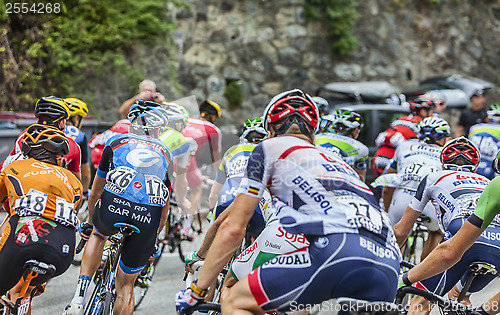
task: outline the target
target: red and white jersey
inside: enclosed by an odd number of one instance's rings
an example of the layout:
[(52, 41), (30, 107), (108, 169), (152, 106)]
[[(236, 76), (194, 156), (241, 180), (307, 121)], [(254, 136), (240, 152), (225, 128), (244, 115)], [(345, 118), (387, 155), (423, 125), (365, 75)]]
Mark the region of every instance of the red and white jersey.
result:
[(189, 118), (183, 131), (182, 130), (182, 134), (190, 143), (192, 152), (191, 155), (197, 155), (202, 147), (207, 143), (208, 143), (210, 147), (210, 151), (213, 157), (213, 152), (221, 152), (222, 146), (222, 137), (221, 132), (219, 128), (213, 124), (207, 121), (201, 119), (193, 118)]
[(414, 197), (409, 205), (412, 209), (422, 212), (425, 206), (430, 200), (435, 209), (440, 227), (444, 233), (452, 220), (458, 218), (467, 219), (475, 210), (479, 199), (482, 193), (491, 180), (481, 175), (474, 173), (458, 171), (444, 170), (428, 174), (421, 182)]
[[(69, 152), (67, 155), (63, 156), (66, 161), (65, 168), (70, 171), (74, 173), (79, 173), (81, 165), (81, 151), (79, 145), (71, 137), (67, 137), (69, 145)], [(27, 130), (26, 128), (20, 135), (17, 139), (14, 147), (9, 155), (14, 155), (22, 152), (21, 150), (22, 144), (21, 142)]]

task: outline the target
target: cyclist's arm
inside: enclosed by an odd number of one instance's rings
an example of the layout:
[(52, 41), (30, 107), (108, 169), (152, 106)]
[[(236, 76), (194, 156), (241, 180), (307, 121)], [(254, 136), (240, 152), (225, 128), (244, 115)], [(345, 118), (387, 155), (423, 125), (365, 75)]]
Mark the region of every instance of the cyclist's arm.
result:
[[(386, 212), (388, 212), (390, 204), (392, 200), (393, 195), (395, 190), (395, 188), (393, 187), (384, 186), (382, 192), (382, 199), (384, 204), (384, 208)], [(397, 173), (397, 169), (390, 167), (389, 168), (387, 173), (389, 174), (393, 173)]]
[(251, 196), (244, 194), (238, 194), (234, 201), (225, 211), (230, 211), (229, 215), (220, 226), (208, 253), (197, 283), (198, 287), (205, 289), (209, 287), (216, 278), (219, 272), (229, 260), (239, 246), (245, 234), (245, 229), (255, 210), (259, 203), (260, 198)]
[(214, 181), (214, 183), (211, 189), (209, 196), (209, 208), (212, 209), (216, 206), (218, 199), (219, 194), (223, 186), (223, 183), (219, 183), (218, 181)]
[(97, 174), (95, 177), (89, 197), (88, 202), (88, 212), (89, 210), (88, 223), (93, 226), (92, 221), (92, 217), (95, 205), (104, 190), (104, 187), (106, 183), (106, 179), (98, 176)]
[(221, 162), (222, 157), (222, 153), (219, 151), (213, 151), (212, 153), (213, 163), (212, 165), (214, 169), (214, 174), (217, 174), (218, 169)]
[(450, 239), (442, 243), (433, 250), (424, 260), (409, 271), (408, 276), (409, 281), (413, 283), (427, 279), (448, 269), (457, 263), (461, 259), (463, 255), (474, 243), (484, 230), (475, 226), (468, 221), (465, 222), (458, 232)]
[(84, 192), (87, 192), (90, 185), (91, 177), (90, 167), (88, 162), (81, 165), (81, 180)]
[(393, 228), (396, 239), (399, 247), (401, 248), (405, 242), (414, 224), (417, 220), (421, 213), (421, 212), (415, 210), (409, 206), (408, 206), (405, 211), (403, 216), (399, 222), (395, 224)]
[(165, 205), (162, 209), (161, 217), (160, 220), (160, 224), (157, 232), (157, 236), (160, 234), (166, 224), (168, 218), (168, 214), (170, 201), (170, 194)]
[(202, 258), (206, 257), (209, 249), (221, 224), (222, 224), (229, 214), (230, 208), (228, 208), (220, 214), (217, 218), (210, 226), (206, 233), (205, 237), (201, 246), (197, 252), (197, 255), (201, 258)]

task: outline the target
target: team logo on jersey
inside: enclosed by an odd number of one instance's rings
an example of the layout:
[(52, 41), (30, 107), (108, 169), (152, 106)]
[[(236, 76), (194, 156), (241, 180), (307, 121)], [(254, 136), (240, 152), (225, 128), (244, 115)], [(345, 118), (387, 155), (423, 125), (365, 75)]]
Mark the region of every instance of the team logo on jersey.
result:
[(291, 253), (278, 256), (263, 264), (261, 268), (305, 268), (311, 266), (311, 261), (309, 253), (306, 246), (306, 248), (301, 249)]
[(157, 152), (147, 149), (134, 149), (127, 154), (126, 158), (127, 162), (136, 167), (149, 167), (161, 161), (161, 156)]
[(134, 188), (139, 189), (143, 188), (142, 187), (142, 184), (138, 181), (137, 181), (133, 183), (134, 187)]
[(29, 242), (34, 242), (34, 243), (42, 241), (48, 243), (43, 238), (51, 233), (51, 231), (55, 229), (57, 225), (56, 223), (50, 220), (44, 218), (38, 217), (21, 217), (16, 228), (15, 235), (15, 242), (19, 244), (26, 244)]

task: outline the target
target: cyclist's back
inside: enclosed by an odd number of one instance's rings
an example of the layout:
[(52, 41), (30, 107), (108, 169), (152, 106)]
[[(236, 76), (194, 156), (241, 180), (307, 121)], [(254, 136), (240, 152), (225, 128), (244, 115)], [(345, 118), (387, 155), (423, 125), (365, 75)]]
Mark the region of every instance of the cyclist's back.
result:
[(490, 179), (493, 179), (496, 175), (491, 166), (496, 154), (500, 148), (500, 106), (497, 104), (493, 104), (488, 112), (489, 123), (481, 123), (472, 126), (469, 131), (469, 138), (478, 148), (481, 154), (481, 160), (477, 170), (477, 173), (485, 176)]
[[(28, 159), (14, 161), (0, 173), (0, 200), (8, 197), (10, 205), (13, 210), (9, 223), (0, 242), (0, 295), (4, 294), (18, 282), (22, 275), (24, 263), (31, 258), (56, 266), (55, 277), (65, 272), (72, 262), (75, 245), (75, 228), (78, 223), (76, 208), (82, 197), (82, 185), (75, 175), (58, 165), (61, 155), (69, 149), (66, 138), (61, 131), (40, 125), (32, 125), (28, 129), (24, 139), (23, 152), (28, 155)], [(60, 150), (49, 157), (48, 152), (44, 147), (48, 142), (52, 150)], [(48, 280), (44, 277), (37, 277), (32, 285), (40, 284)], [(42, 143), (42, 149), (35, 142)]]

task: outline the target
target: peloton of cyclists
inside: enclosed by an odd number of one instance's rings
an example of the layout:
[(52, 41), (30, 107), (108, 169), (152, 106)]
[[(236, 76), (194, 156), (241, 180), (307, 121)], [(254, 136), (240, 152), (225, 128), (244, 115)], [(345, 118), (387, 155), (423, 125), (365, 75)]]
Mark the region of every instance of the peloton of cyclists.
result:
[(262, 142), (252, 151), (245, 173), (233, 203), (225, 210), (230, 214), (221, 225), (209, 250), (198, 280), (187, 289), (176, 294), (176, 310), (181, 313), (204, 297), (209, 286), (241, 242), (246, 227), (267, 187), (274, 198), (273, 202), (277, 209), (277, 215), (286, 232), (306, 235), (311, 245), (293, 252), (276, 257), (265, 263), (234, 285), (222, 303), (222, 314), (233, 314), (239, 311), (261, 313), (278, 309), (284, 311), (289, 310), (293, 301), (300, 304), (315, 304), (328, 299), (340, 296), (379, 301), (392, 301), (396, 291), (400, 255), (387, 215), (381, 210), (375, 197), (354, 171), (338, 155), (331, 155), (313, 145), (314, 134), (319, 124), (319, 113), (315, 102), (301, 90), (296, 89), (276, 95), (266, 107), (264, 114), (264, 126), (270, 138)]

